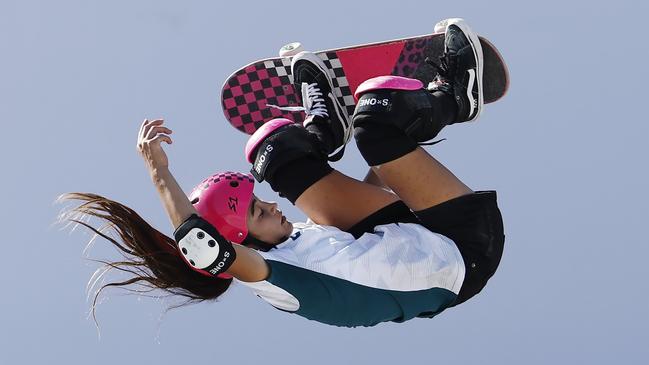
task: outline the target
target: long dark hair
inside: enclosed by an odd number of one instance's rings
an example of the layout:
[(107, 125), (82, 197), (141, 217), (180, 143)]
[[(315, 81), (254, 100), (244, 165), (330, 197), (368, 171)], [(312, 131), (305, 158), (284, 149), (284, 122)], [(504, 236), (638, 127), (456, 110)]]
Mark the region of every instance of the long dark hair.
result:
[[(188, 300), (182, 305), (216, 298), (226, 291), (233, 280), (205, 276), (189, 268), (177, 253), (174, 240), (155, 229), (132, 209), (120, 203), (96, 194), (88, 193), (68, 193), (59, 197), (59, 201), (81, 201), (79, 205), (70, 209), (62, 214), (61, 220), (78, 224), (87, 228), (116, 247), (123, 256), (123, 261), (114, 261), (96, 260), (102, 263), (105, 271), (116, 270), (127, 274), (131, 277), (122, 281), (111, 282), (100, 287), (94, 294), (92, 311), (93, 319), (98, 299), (103, 290), (110, 287), (120, 287), (135, 293), (146, 294), (158, 289), (170, 294), (184, 297)], [(89, 219), (94, 217), (105, 223), (102, 227), (98, 228), (89, 223)]]

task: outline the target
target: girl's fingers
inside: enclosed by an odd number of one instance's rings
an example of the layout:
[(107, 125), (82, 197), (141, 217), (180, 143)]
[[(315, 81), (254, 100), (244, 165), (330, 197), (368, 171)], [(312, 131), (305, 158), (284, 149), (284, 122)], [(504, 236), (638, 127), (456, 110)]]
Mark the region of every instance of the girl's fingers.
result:
[(150, 143), (159, 144), (164, 141), (168, 144), (172, 143), (171, 138), (166, 135), (174, 132), (172, 130), (162, 125), (165, 121), (163, 119), (149, 120), (145, 118), (140, 127), (136, 148), (141, 153), (148, 149), (147, 145)]
[(151, 127), (145, 137), (146, 139), (150, 139), (161, 133), (167, 134), (171, 134), (172, 130), (163, 126), (153, 126), (152, 129)]
[(172, 144), (172, 139), (167, 135), (161, 134), (159, 134), (154, 138), (149, 141), (153, 143), (155, 142), (158, 143), (165, 142), (168, 144)]
[(149, 121), (148, 119), (144, 119), (144, 120), (141, 125), (138, 134), (138, 143), (139, 143), (141, 139), (144, 134), (144, 132), (145, 128)]
[(153, 127), (161, 125), (164, 121), (163, 119), (158, 119), (151, 121), (147, 119), (145, 119), (141, 127), (139, 136), (142, 138), (148, 135), (150, 129)]

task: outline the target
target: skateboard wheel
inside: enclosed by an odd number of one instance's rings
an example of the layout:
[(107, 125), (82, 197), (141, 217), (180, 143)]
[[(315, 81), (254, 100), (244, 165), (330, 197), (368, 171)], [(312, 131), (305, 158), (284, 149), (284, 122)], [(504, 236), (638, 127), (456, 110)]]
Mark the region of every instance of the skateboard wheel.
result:
[(448, 19), (444, 19), (446, 20), (439, 21), (439, 22), (435, 24), (433, 32), (434, 34), (439, 33), (445, 33), (446, 29), (448, 25)]
[(283, 58), (287, 57), (291, 57), (303, 51), (303, 50), (302, 46), (300, 42), (293, 42), (287, 44), (280, 48), (279, 53), (279, 57)]

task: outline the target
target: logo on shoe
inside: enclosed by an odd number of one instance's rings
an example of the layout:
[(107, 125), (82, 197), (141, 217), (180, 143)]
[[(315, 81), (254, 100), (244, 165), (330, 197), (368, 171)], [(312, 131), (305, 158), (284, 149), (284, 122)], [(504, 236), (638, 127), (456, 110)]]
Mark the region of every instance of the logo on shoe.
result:
[(258, 157), (255, 166), (255, 170), (257, 173), (261, 175), (261, 171), (263, 170), (264, 165), (267, 160), (268, 156), (273, 150), (273, 146), (269, 144), (268, 144), (265, 149), (263, 153)]
[(469, 101), (469, 105), (470, 109), (468, 114), (469, 118), (473, 118), (474, 114), (474, 111), (476, 111), (478, 101), (473, 97), (473, 92), (474, 86), (476, 79), (476, 73), (474, 69), (468, 69), (467, 72), (469, 78), (467, 84), (467, 97)]

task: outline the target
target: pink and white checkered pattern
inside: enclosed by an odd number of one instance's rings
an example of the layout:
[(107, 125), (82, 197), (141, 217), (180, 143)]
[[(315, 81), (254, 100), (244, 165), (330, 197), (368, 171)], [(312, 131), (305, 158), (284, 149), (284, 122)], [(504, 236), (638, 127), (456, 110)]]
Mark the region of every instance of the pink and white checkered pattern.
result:
[[(247, 66), (233, 74), (225, 83), (222, 93), (222, 106), (226, 117), (234, 127), (247, 134), (251, 134), (267, 121), (276, 118), (285, 118), (290, 119), (297, 123), (302, 123), (305, 118), (304, 112), (288, 112), (269, 107), (268, 105), (285, 106), (302, 106), (301, 94), (294, 89), (289, 58), (276, 58), (256, 62)], [(350, 116), (354, 113), (355, 103), (341, 64), (337, 57), (335, 52), (318, 53), (329, 70), (330, 76), (334, 87), (333, 91)]]

